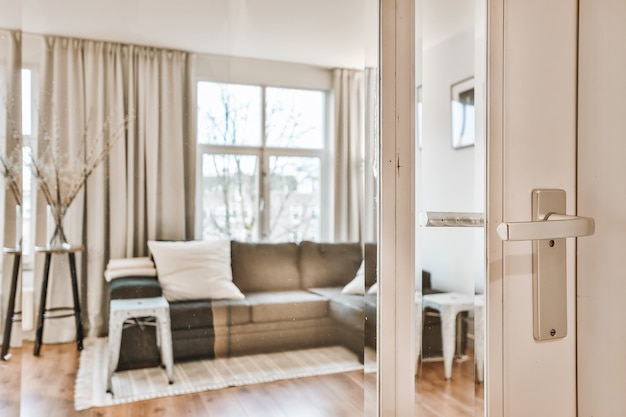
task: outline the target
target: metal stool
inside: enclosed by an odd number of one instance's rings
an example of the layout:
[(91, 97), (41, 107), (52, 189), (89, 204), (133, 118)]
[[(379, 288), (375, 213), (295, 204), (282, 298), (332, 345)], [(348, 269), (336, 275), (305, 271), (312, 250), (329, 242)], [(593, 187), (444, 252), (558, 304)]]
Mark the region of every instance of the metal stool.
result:
[(169, 384), (173, 384), (173, 354), (170, 321), (169, 304), (165, 298), (161, 297), (126, 299), (117, 299), (111, 300), (110, 305), (108, 344), (109, 355), (108, 360), (107, 387), (107, 392), (113, 393), (112, 388), (112, 376), (118, 364), (120, 353), (122, 331), (124, 327), (124, 323), (131, 319), (141, 319), (153, 316), (156, 320), (157, 332), (157, 343), (159, 344), (161, 355), (161, 361), (165, 368)]

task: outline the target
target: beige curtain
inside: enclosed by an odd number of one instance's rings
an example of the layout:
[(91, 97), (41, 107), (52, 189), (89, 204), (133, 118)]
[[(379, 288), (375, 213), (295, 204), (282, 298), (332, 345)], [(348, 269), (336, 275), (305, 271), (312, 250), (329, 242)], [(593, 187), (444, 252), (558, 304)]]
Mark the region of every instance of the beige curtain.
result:
[[(20, 72), (21, 68), (21, 32), (0, 29), (0, 102), (2, 106), (0, 110), (0, 151), (7, 162), (19, 164), (21, 144), (15, 130), (21, 128)], [(16, 200), (11, 192), (7, 179), (3, 178), (1, 183), (0, 206), (0, 219), (4, 220), (0, 225), (0, 233), (3, 237), (3, 247), (15, 247), (18, 241), (21, 228), (17, 227), (16, 210)], [(12, 273), (15, 256), (4, 254), (2, 258), (2, 273), (0, 277), (1, 292), (2, 296), (0, 300), (0, 343), (2, 340)], [(19, 324), (12, 326), (11, 346), (21, 346), (21, 333)], [(16, 300), (16, 310), (20, 309), (21, 292), (19, 285)]]
[(365, 129), (364, 142), (364, 191), (363, 242), (377, 242), (378, 199), (379, 155), (379, 120), (378, 113), (379, 109), (378, 104), (378, 70), (375, 68), (366, 68), (364, 74), (365, 98), (364, 123)]
[[(85, 249), (78, 257), (84, 329), (86, 335), (103, 335), (106, 331), (106, 286), (102, 275), (109, 258), (146, 255), (148, 239), (187, 239), (193, 229), (193, 176), (186, 175), (186, 168), (194, 162), (194, 140), (190, 126), (191, 92), (190, 55), (184, 52), (121, 44), (46, 36), (40, 83), (40, 110), (39, 153), (49, 140), (62, 154), (75, 155), (84, 148), (89, 152), (91, 140), (108, 121), (112, 130), (123, 124), (126, 115), (132, 115), (125, 135), (115, 144), (108, 157), (90, 177), (82, 192), (72, 204), (65, 219), (65, 230), (69, 243), (85, 245)], [(71, 306), (71, 290), (66, 258), (54, 258), (48, 293), (49, 306)], [(44, 342), (71, 341), (75, 335), (73, 320), (48, 320), (45, 325)], [(36, 243), (45, 244), (49, 234), (46, 218), (45, 199), (38, 197)], [(43, 256), (37, 256), (35, 272), (36, 292), (41, 286)], [(82, 136), (86, 128), (88, 133), (85, 147)]]
[(363, 174), (364, 166), (364, 86), (363, 71), (344, 69), (335, 69), (333, 82), (335, 109), (335, 211), (334, 215), (335, 227), (334, 241), (348, 241), (357, 242), (362, 240), (364, 184)]

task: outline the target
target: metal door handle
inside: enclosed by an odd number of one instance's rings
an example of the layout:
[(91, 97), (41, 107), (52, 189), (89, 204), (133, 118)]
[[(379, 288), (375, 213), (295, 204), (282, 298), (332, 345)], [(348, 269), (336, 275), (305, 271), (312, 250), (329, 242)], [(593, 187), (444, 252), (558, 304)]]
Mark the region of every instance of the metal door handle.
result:
[(533, 325), (534, 337), (537, 341), (558, 339), (567, 336), (567, 309), (566, 238), (592, 235), (595, 230), (595, 222), (593, 218), (568, 215), (564, 214), (566, 207), (566, 194), (564, 190), (552, 189), (539, 189), (532, 192), (532, 222), (511, 222), (498, 225), (497, 232), (500, 238), (506, 241), (533, 240), (533, 270)]
[(527, 222), (519, 222), (501, 223), (497, 228), (497, 234), (502, 240), (509, 241), (540, 240), (545, 239), (555, 239), (593, 235), (595, 231), (595, 222), (593, 218), (553, 213), (547, 213), (543, 219), (537, 221)]

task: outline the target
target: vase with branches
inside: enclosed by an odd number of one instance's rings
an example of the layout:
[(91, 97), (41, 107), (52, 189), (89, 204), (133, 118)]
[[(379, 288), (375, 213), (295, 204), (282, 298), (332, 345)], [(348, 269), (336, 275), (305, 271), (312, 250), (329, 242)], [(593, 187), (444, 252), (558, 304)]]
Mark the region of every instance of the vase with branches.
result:
[(53, 246), (67, 246), (68, 244), (63, 224), (65, 216), (70, 206), (86, 183), (89, 177), (108, 156), (111, 150), (121, 137), (125, 136), (128, 123), (132, 116), (128, 114), (119, 125), (114, 126), (111, 117), (107, 117), (98, 132), (93, 135), (88, 127), (83, 130), (81, 145), (75, 154), (71, 155), (60, 147), (58, 138), (52, 138), (44, 125), (44, 149), (37, 156), (31, 155), (29, 162), (30, 169), (49, 208), (54, 225), (54, 229), (48, 245)]

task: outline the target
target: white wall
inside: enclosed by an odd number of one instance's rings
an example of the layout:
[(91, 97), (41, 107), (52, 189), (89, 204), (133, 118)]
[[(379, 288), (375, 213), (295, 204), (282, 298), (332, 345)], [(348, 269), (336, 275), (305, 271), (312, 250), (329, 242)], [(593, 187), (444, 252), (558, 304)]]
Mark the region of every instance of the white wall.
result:
[(5, 16), (5, 6), (0, 8), (0, 23), (15, 16), (25, 32), (45, 33), (89, 39), (95, 39), (186, 50), (193, 52), (302, 63), (327, 67), (364, 68), (366, 58), (372, 58), (376, 55), (365, 54), (367, 41), (377, 45), (377, 26), (368, 24), (377, 11), (377, 0), (318, 0), (314, 2), (306, 0), (267, 0), (259, 1), (237, 0), (186, 0), (180, 4), (165, 0), (104, 0), (96, 1), (74, 0), (0, 0), (0, 5), (10, 4), (11, 16)]
[[(453, 149), (451, 143), (451, 108), (450, 101), (452, 84), (474, 75), (474, 31), (472, 27), (456, 33), (438, 43), (425, 42), (422, 61), (423, 141), (421, 156), (421, 178), (417, 177), (421, 187), (421, 204), (420, 211), (455, 211), (470, 212), (475, 211), (475, 147)], [(475, 237), (478, 229), (470, 228), (421, 228), (422, 265), (424, 270), (431, 272), (432, 286), (438, 289), (473, 294), (475, 290)], [(428, 11), (425, 4), (425, 18), (428, 19)]]
[(22, 9), (20, 0), (0, 0), (0, 28), (13, 29), (17, 29), (21, 28), (22, 16)]
[(626, 384), (626, 328), (623, 323), (626, 312), (624, 297), (626, 293), (625, 263), (626, 245), (626, 189), (623, 184), (626, 177), (626, 99), (626, 78), (623, 73), (626, 66), (626, 49), (622, 46), (626, 35), (626, 3), (620, 0), (580, 0), (579, 64), (578, 175), (579, 188), (578, 209), (579, 214), (596, 217), (596, 235), (579, 239), (577, 300), (578, 312), (578, 380), (579, 416), (626, 416), (626, 398), (624, 391)]
[(331, 70), (321, 67), (303, 64), (234, 57), (205, 54), (196, 54), (195, 67), (196, 76), (214, 81), (240, 83), (261, 84), (284, 87), (310, 88), (315, 89), (332, 90), (333, 74)]

